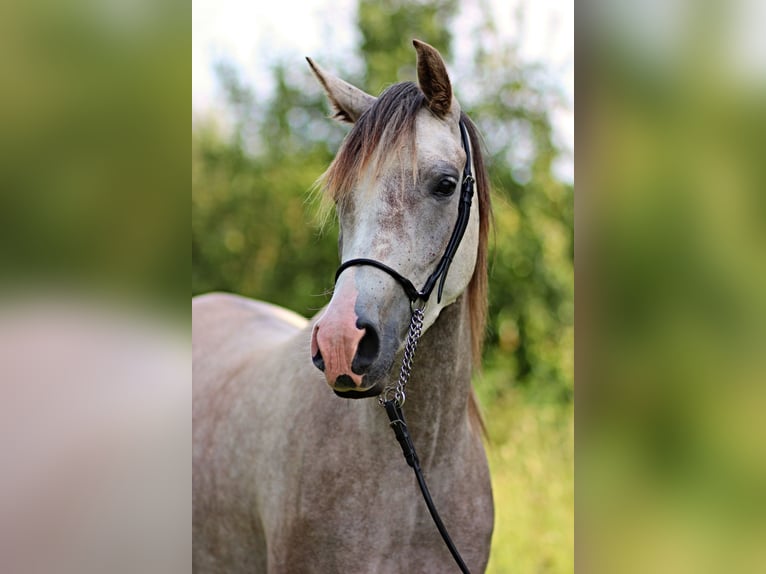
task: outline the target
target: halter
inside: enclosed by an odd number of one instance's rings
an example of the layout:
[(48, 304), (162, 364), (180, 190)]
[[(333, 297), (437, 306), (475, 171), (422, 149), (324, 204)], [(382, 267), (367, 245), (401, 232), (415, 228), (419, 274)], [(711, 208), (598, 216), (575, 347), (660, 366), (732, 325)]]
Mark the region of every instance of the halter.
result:
[(472, 174), (472, 160), (467, 131), (461, 118), (459, 122), (462, 144), (466, 154), (466, 161), (463, 172), (461, 191), (457, 220), (451, 236), (444, 253), (435, 270), (427, 279), (423, 288), (419, 291), (411, 281), (387, 265), (376, 260), (365, 258), (357, 258), (348, 260), (342, 263), (336, 271), (335, 283), (343, 271), (350, 267), (365, 265), (375, 267), (387, 273), (399, 283), (412, 304), (419, 300), (426, 304), (438, 280), (437, 302), (441, 302), (443, 289), (449, 268), (466, 230), (469, 220), (475, 180)]
[[(457, 220), (446, 249), (436, 268), (426, 281), (422, 290), (418, 291), (411, 281), (387, 265), (376, 260), (364, 258), (356, 258), (343, 262), (336, 271), (335, 282), (345, 269), (353, 266), (366, 265), (378, 268), (393, 277), (402, 287), (410, 301), (412, 314), (399, 377), (396, 385), (386, 387), (381, 394), (379, 401), (386, 411), (392, 428), (408, 465), (413, 468), (420, 489), (430, 514), (455, 562), (464, 574), (470, 574), (465, 564), (440, 517), (428, 489), (402, 410), (405, 399), (405, 387), (409, 379), (415, 352), (422, 330), (424, 315), (424, 307), (438, 281), (437, 302), (441, 302), (443, 288), (450, 265), (464, 235), (469, 219), (475, 181), (471, 170), (472, 161), (467, 131), (462, 118), (459, 122), (462, 144), (466, 154), (466, 162), (464, 166)], [(419, 306), (414, 304), (419, 301), (423, 303)]]

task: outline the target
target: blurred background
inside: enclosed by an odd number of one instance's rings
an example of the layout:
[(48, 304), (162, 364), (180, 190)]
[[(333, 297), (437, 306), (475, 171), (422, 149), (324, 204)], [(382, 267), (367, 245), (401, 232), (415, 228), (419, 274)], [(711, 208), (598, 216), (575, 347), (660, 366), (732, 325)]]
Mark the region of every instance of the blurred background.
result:
[(490, 311), (483, 371), (475, 381), (489, 430), (488, 448), (498, 515), (489, 572), (572, 572), (574, 559), (573, 422), (573, 255), (573, 147), (574, 135), (573, 6), (562, 2), (426, 1), (281, 2), (267, 6), (242, 2), (194, 0), (193, 20), (192, 225), (192, 294), (222, 289), (283, 305), (310, 318), (329, 301), (337, 263), (337, 228), (334, 220), (321, 231), (316, 202), (310, 199), (311, 185), (328, 166), (349, 128), (331, 121), (325, 98), (304, 60), (309, 55), (328, 70), (375, 95), (396, 81), (416, 80), (413, 37), (434, 45), (446, 58), (456, 96), (484, 136), (493, 191), (494, 224), (490, 258)]
[[(485, 134), (494, 189), (495, 233), (491, 270), (492, 313), (483, 375), (475, 380), (491, 431), (488, 447), (498, 508), (491, 572), (570, 572), (572, 568), (572, 102), (571, 5), (544, 2), (364, 3), (280, 2), (266, 10), (253, 3), (235, 8), (227, 1), (189, 4), (140, 0), (37, 0), (0, 4), (0, 61), (5, 74), (0, 97), (0, 472), (0, 572), (188, 572), (190, 568), (189, 266), (194, 293), (223, 288), (282, 303), (307, 316), (326, 303), (336, 261), (333, 226), (320, 235), (306, 192), (334, 154), (346, 130), (326, 119), (327, 109), (303, 61), (306, 54), (374, 94), (390, 82), (414, 77), (411, 36), (431, 42), (446, 54), (458, 96)], [(578, 4), (577, 262), (577, 567), (585, 572), (759, 573), (766, 570), (766, 431), (763, 414), (766, 404), (766, 45), (764, 3), (755, 0), (643, 2), (593, 0)], [(192, 248), (189, 256), (188, 123), (192, 106)]]
[(180, 2), (58, 0), (0, 3), (0, 378), (0, 572), (12, 574), (98, 574), (190, 572), (191, 566), (191, 393), (188, 220), (191, 8)]
[(577, 558), (580, 571), (610, 573), (753, 573), (766, 571), (766, 433), (763, 414), (766, 406), (766, 68), (766, 3), (757, 1), (631, 2), (609, 0), (577, 5), (578, 96), (577, 303)]

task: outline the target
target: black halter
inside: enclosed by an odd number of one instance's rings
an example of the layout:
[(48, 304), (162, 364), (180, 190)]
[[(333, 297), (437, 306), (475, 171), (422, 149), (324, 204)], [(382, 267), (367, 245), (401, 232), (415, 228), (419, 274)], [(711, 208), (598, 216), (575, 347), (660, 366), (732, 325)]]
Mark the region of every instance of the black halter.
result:
[(461, 118), (459, 122), (462, 144), (466, 154), (466, 161), (463, 172), (460, 201), (457, 220), (446, 249), (434, 272), (429, 276), (422, 290), (418, 291), (411, 281), (390, 267), (376, 260), (365, 258), (356, 258), (343, 262), (336, 271), (335, 282), (343, 271), (352, 266), (367, 265), (375, 267), (389, 274), (399, 283), (412, 303), (421, 300), (425, 303), (439, 280), (439, 286), (437, 294), (437, 302), (441, 301), (444, 284), (451, 263), (466, 230), (470, 215), (470, 211), (474, 190), (474, 179), (471, 168), (472, 162), (470, 147), (467, 131)]

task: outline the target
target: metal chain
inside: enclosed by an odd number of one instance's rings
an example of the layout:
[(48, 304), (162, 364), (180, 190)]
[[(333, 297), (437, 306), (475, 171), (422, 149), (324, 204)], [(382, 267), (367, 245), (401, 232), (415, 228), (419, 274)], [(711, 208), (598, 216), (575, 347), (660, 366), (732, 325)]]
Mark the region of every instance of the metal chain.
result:
[(422, 328), (424, 317), (424, 311), (423, 307), (413, 308), (410, 325), (406, 341), (399, 377), (396, 385), (390, 385), (386, 387), (379, 397), (379, 402), (382, 406), (385, 401), (391, 399), (391, 394), (393, 391), (393, 398), (401, 408), (404, 403), (406, 398), (405, 393), (405, 387), (410, 377), (416, 349), (420, 338), (422, 334)]

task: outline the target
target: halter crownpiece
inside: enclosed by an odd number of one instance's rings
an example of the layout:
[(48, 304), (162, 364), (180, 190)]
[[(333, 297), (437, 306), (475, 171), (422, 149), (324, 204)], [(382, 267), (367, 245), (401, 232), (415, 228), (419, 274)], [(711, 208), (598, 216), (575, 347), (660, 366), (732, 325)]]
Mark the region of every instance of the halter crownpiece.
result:
[(393, 277), (403, 288), (411, 303), (421, 300), (427, 302), (438, 280), (437, 302), (441, 302), (443, 288), (449, 268), (466, 230), (469, 219), (475, 180), (472, 174), (472, 162), (469, 139), (466, 127), (462, 119), (459, 122), (462, 143), (466, 156), (466, 162), (464, 167), (461, 188), (461, 192), (456, 223), (444, 253), (435, 270), (427, 279), (423, 288), (419, 291), (411, 281), (387, 265), (376, 260), (364, 258), (357, 258), (348, 260), (342, 263), (336, 271), (335, 283), (343, 271), (352, 266), (367, 265), (378, 268)]

